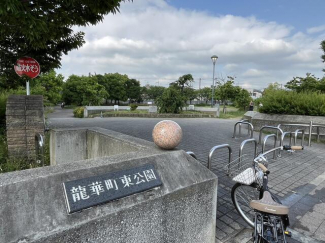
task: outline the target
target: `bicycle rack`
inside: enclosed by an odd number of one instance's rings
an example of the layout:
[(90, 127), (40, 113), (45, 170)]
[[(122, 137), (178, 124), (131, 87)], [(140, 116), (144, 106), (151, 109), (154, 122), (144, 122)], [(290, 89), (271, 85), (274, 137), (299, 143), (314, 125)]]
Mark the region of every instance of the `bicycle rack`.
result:
[(35, 136), (35, 146), (36, 158), (36, 162), (42, 164), (43, 167), (44, 165), (44, 140), (42, 135), (38, 133), (36, 133)]
[(233, 138), (237, 138), (235, 137), (236, 133), (236, 128), (239, 123), (239, 136), (241, 136), (241, 125), (244, 124), (248, 125), (248, 133), (249, 135), (249, 130), (251, 130), (251, 134), (250, 137), (253, 138), (253, 134), (254, 128), (252, 124), (246, 120), (243, 120), (236, 122), (234, 126), (234, 129)]
[[(267, 139), (273, 137), (274, 137), (274, 148), (276, 147), (277, 141), (277, 135), (275, 134), (268, 134), (270, 135), (266, 135), (264, 138), (262, 148), (262, 153), (264, 153)], [(276, 159), (277, 158), (276, 153), (276, 151), (274, 151), (273, 155), (273, 159)]]
[[(282, 139), (283, 135), (283, 131), (280, 127), (280, 125), (276, 126), (278, 127), (270, 126), (264, 126), (260, 129), (259, 138), (259, 142), (257, 143), (261, 144), (262, 135), (262, 131), (265, 129), (273, 129), (277, 131), (276, 135), (278, 139), (278, 132), (280, 132), (281, 136)], [(280, 146), (282, 145), (282, 141), (280, 139)]]
[(208, 160), (207, 168), (210, 170), (211, 170), (212, 156), (216, 150), (218, 150), (224, 148), (228, 148), (229, 153), (229, 157), (228, 166), (229, 168), (229, 165), (232, 159), (232, 150), (229, 144), (221, 144), (223, 145), (219, 145), (215, 146), (210, 150)]
[(193, 153), (195, 152), (189, 151), (185, 152), (188, 154), (192, 157), (197, 160), (197, 158), (195, 154)]
[[(240, 122), (239, 127), (239, 137), (241, 137), (241, 131), (242, 125)], [(249, 122), (249, 120), (247, 119), (243, 119), (239, 121), (243, 122)], [(249, 136), (249, 129), (247, 129), (248, 134)]]
[[(301, 142), (301, 146), (303, 146), (304, 138), (305, 131), (302, 129), (298, 129), (293, 133), (295, 134), (294, 137), (294, 145), (296, 145), (297, 139), (298, 134), (301, 133), (302, 135)], [(318, 134), (318, 140), (319, 138), (319, 132)], [(319, 127), (317, 127), (318, 129), (319, 131)]]
[[(320, 137), (320, 128), (325, 128), (325, 126), (323, 125), (314, 125), (312, 120), (311, 120), (309, 124), (279, 124), (278, 127), (282, 126), (293, 126), (304, 127), (308, 128), (308, 146), (311, 146), (311, 141), (312, 135), (317, 135), (317, 141), (319, 141)], [(303, 138), (304, 140), (304, 136), (305, 132), (303, 129), (298, 129), (299, 130), (297, 134), (296, 135), (297, 130), (294, 132), (295, 138), (296, 140), (296, 136), (301, 132), (304, 131)], [(312, 132), (313, 127), (315, 127), (317, 128), (317, 132), (315, 133)]]
[[(320, 128), (325, 128), (325, 126), (323, 125), (312, 125), (313, 127), (317, 127), (317, 131), (316, 136), (317, 134), (317, 140), (319, 143), (320, 137)], [(310, 142), (311, 140), (311, 135), (310, 137)], [(313, 133), (312, 134), (313, 136)], [(315, 136), (315, 133), (314, 134)]]
[(241, 155), (242, 157), (242, 152), (244, 147), (246, 143), (253, 142), (254, 142), (255, 146), (255, 150), (254, 157), (254, 159), (257, 154), (257, 142), (255, 138), (250, 138), (252, 139), (247, 139), (242, 142), (240, 146), (239, 155), (239, 161), (240, 163), (242, 159)]

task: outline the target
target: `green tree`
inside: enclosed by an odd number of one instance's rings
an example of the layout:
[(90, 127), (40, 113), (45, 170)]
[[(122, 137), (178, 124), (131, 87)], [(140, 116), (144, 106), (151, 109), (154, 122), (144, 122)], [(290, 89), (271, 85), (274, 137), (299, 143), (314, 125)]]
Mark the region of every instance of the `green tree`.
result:
[(111, 100), (111, 104), (114, 99), (114, 104), (119, 104), (119, 101), (126, 101), (127, 99), (126, 86), (125, 84), (129, 79), (127, 75), (123, 75), (118, 73), (111, 73), (107, 74), (104, 74), (104, 77), (103, 82), (99, 81), (101, 85), (103, 85), (108, 93), (107, 97), (106, 98)]
[(218, 87), (216, 90), (216, 97), (221, 100), (224, 105), (223, 112), (227, 111), (226, 110), (226, 102), (229, 100), (234, 100), (236, 96), (237, 91), (238, 91), (233, 84), (234, 84), (234, 78), (228, 76), (228, 81), (227, 81), (220, 85)]
[(305, 92), (309, 91), (314, 92), (319, 91), (324, 93), (325, 91), (325, 78), (320, 79), (309, 73), (308, 74), (307, 72), (306, 77), (295, 77), (285, 85), (285, 87), (291, 90), (298, 92)]
[(31, 94), (37, 94), (42, 95), (44, 96), (44, 100), (50, 102), (51, 104), (55, 104), (59, 103), (62, 99), (63, 82), (64, 78), (61, 74), (56, 75), (56, 71), (52, 70), (47, 73), (42, 74), (31, 82), (34, 85), (31, 85)]
[(247, 106), (248, 107), (250, 102), (252, 99), (248, 91), (239, 87), (235, 87), (238, 89), (236, 89), (235, 102), (235, 107), (245, 110)]
[(177, 87), (177, 86), (180, 88), (182, 95), (184, 91), (184, 89), (185, 86), (189, 86), (191, 82), (195, 81), (194, 80), (191, 74), (188, 74), (181, 76), (178, 80), (172, 83), (172, 86)]
[(319, 79), (309, 73), (307, 73), (305, 78), (301, 77), (295, 77), (284, 86), (289, 89), (297, 92), (308, 91), (317, 91), (319, 87)]
[(129, 101), (130, 102), (132, 103), (141, 99), (141, 91), (140, 82), (134, 79), (129, 79), (125, 81), (125, 87), (126, 95)]
[(280, 84), (276, 82), (274, 83), (269, 84), (267, 88), (265, 90), (264, 88), (263, 95), (264, 96), (269, 94), (267, 93), (272, 93), (272, 92), (277, 90), (281, 90), (281, 84)]
[(71, 75), (66, 82), (63, 87), (63, 93), (62, 97), (66, 104), (85, 105), (100, 105), (102, 100), (107, 94), (106, 90), (102, 85), (98, 84), (97, 79), (95, 76), (88, 77), (84, 76)]
[(198, 91), (200, 99), (202, 99), (205, 101), (206, 105), (208, 101), (211, 100), (212, 93), (212, 89), (208, 87), (206, 87)]
[(147, 98), (150, 99), (155, 100), (163, 94), (166, 88), (162, 86), (149, 86), (146, 91)]
[(170, 87), (166, 89), (165, 90), (161, 96), (157, 98), (156, 103), (158, 108), (158, 112), (161, 113), (176, 113), (176, 114), (181, 112), (184, 105), (183, 97), (182, 96), (180, 92), (176, 89), (172, 87)]
[(184, 102), (186, 103), (187, 100), (191, 101), (190, 102), (191, 105), (192, 100), (196, 99), (198, 95), (198, 94), (193, 88), (189, 87), (185, 87), (183, 91)]
[(14, 72), (13, 65), (19, 57), (28, 56), (35, 58), (40, 63), (42, 72), (47, 72), (53, 69), (61, 66), (61, 58), (63, 54), (67, 54), (71, 50), (81, 47), (84, 43), (84, 33), (80, 31), (76, 32), (72, 31), (74, 26), (86, 26), (90, 24), (94, 25), (103, 20), (104, 16), (109, 13), (115, 13), (119, 10), (121, 0), (92, 0), (94, 1), (82, 0), (48, 1), (30, 1), (8, 0), (1, 2), (0, 7), (0, 76), (5, 76), (2, 85), (8, 88), (14, 88), (23, 84)]

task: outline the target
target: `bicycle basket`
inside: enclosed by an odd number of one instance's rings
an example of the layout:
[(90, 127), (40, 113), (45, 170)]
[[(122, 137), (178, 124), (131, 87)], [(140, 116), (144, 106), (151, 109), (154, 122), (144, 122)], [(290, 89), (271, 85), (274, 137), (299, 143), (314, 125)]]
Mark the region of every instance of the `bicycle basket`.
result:
[(229, 163), (225, 168), (227, 171), (227, 175), (234, 181), (242, 184), (249, 185), (250, 185), (255, 182), (260, 182), (260, 179), (261, 175), (259, 171), (254, 165), (253, 158), (252, 160), (251, 156), (244, 155)]

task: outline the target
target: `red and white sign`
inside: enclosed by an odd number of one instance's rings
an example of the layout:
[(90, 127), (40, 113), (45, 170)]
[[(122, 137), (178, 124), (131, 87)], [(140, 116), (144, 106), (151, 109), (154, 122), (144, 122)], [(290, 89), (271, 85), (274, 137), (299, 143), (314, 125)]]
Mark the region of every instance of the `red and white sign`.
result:
[(31, 78), (35, 78), (39, 75), (40, 71), (40, 66), (38, 62), (34, 59), (29, 57), (21, 57), (23, 58), (18, 59), (15, 66), (14, 67), (16, 73), (20, 76), (26, 75)]

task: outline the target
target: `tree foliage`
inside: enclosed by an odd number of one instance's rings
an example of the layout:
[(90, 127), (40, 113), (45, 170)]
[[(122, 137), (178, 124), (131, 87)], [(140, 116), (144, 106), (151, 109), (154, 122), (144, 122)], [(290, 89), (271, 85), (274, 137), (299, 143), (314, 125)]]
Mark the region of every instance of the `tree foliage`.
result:
[[(321, 48), (323, 52), (323, 55), (321, 57), (324, 63), (325, 63), (325, 41), (324, 39), (321, 43)], [(322, 70), (325, 72), (325, 69)]]
[(141, 91), (140, 82), (134, 79), (129, 79), (124, 82), (125, 87), (126, 95), (130, 103), (134, 102), (142, 100), (141, 99)]
[(158, 112), (161, 113), (176, 113), (176, 114), (181, 112), (184, 105), (184, 101), (182, 96), (180, 92), (176, 89), (172, 87), (170, 87), (166, 89), (165, 90), (161, 96), (157, 98), (156, 103), (158, 108)]
[(207, 103), (210, 99), (211, 100), (212, 93), (212, 89), (208, 87), (207, 87), (200, 89), (198, 92), (198, 94), (199, 98), (204, 100), (207, 105)]
[(309, 73), (308, 74), (307, 72), (306, 77), (295, 77), (285, 85), (285, 87), (291, 90), (298, 92), (304, 92), (308, 91), (313, 92), (318, 91), (324, 93), (325, 93), (325, 78), (320, 79)]
[(150, 86), (145, 90), (146, 94), (146, 98), (148, 99), (155, 100), (163, 94), (166, 88), (162, 86)]
[(183, 91), (183, 96), (185, 104), (187, 100), (188, 101), (189, 99), (190, 103), (191, 105), (192, 100), (196, 99), (198, 96), (198, 92), (194, 91), (196, 90), (190, 87), (185, 87)]
[(172, 83), (172, 86), (175, 87), (179, 87), (181, 91), (182, 94), (184, 91), (184, 87), (189, 86), (190, 86), (190, 83), (194, 81), (194, 80), (191, 74), (188, 74), (181, 76), (178, 80)]
[(55, 71), (53, 70), (52, 70), (47, 73), (45, 73), (41, 75), (35, 79), (31, 81), (31, 94), (43, 95), (45, 103), (47, 101), (52, 104), (54, 105), (60, 102), (62, 99), (63, 83), (64, 77), (60, 74), (57, 75)]
[(19, 80), (14, 72), (13, 65), (18, 58), (25, 56), (29, 56), (34, 58), (40, 63), (42, 72), (47, 72), (52, 69), (60, 67), (62, 55), (67, 53), (72, 50), (81, 47), (84, 43), (84, 32), (73, 32), (73, 26), (85, 26), (90, 24), (94, 25), (103, 20), (104, 16), (109, 13), (115, 13), (119, 10), (121, 0), (95, 0), (91, 1), (85, 0), (70, 0), (60, 1), (48, 0), (46, 1), (14, 0), (1, 1), (0, 8), (0, 75), (5, 77), (3, 86), (7, 88), (19, 86), (20, 82), (14, 82), (14, 80)]
[(109, 99), (112, 101), (114, 100), (114, 104), (119, 103), (119, 101), (126, 101), (127, 99), (126, 83), (129, 79), (127, 75), (123, 75), (118, 73), (108, 73), (110, 74), (105, 74), (103, 75), (103, 79), (99, 79), (99, 84), (103, 85), (104, 86), (106, 91), (107, 91), (107, 96), (105, 97), (106, 101)]
[(71, 75), (66, 82), (63, 87), (63, 99), (66, 104), (74, 104), (79, 106), (84, 105), (100, 105), (102, 100), (107, 94), (106, 90), (102, 85), (98, 84), (96, 76), (89, 76), (91, 77), (83, 76)]
[(236, 93), (234, 101), (235, 101), (235, 106), (238, 108), (245, 110), (248, 106), (250, 102), (252, 99), (248, 91), (242, 88), (238, 87), (236, 87)]

